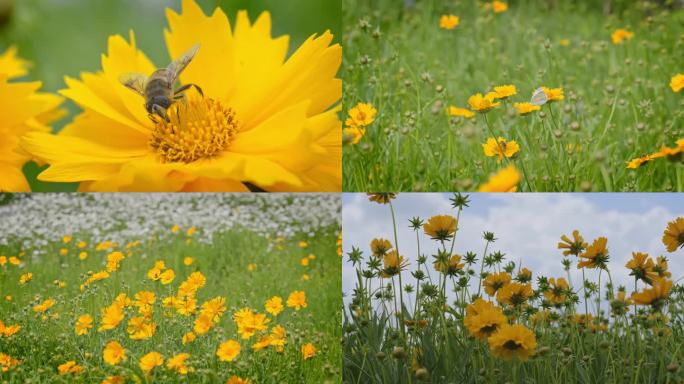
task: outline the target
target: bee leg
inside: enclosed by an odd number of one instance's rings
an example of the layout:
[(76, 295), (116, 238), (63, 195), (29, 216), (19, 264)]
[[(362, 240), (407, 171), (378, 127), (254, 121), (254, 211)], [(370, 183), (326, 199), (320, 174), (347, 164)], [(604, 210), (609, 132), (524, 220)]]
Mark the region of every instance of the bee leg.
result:
[(171, 121), (170, 120), (168, 117), (164, 108), (160, 106), (155, 104), (152, 108), (154, 113), (164, 119), (167, 123)]
[(192, 83), (191, 83), (183, 85), (174, 92), (175, 95), (179, 95), (182, 94), (189, 89), (189, 88), (194, 87), (203, 98), (204, 96), (203, 90), (197, 85)]

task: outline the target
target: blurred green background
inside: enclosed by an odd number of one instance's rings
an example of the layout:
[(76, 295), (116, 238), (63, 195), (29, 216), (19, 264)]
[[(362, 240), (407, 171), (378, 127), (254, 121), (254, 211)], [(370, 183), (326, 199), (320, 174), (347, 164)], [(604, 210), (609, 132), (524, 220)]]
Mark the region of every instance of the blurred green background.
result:
[[(82, 71), (99, 71), (101, 54), (106, 52), (108, 36), (116, 34), (127, 36), (129, 30), (134, 29), (138, 46), (159, 66), (167, 66), (169, 59), (162, 32), (167, 26), (165, 8), (180, 10), (181, 0), (0, 0), (0, 51), (4, 52), (10, 45), (16, 45), (20, 56), (34, 62), (26, 80), (39, 80), (43, 82), (43, 91), (54, 91), (64, 88), (64, 76), (78, 77)], [(247, 10), (252, 21), (263, 11), (271, 11), (274, 36), (290, 34), (290, 50), (294, 49), (312, 34), (331, 30), (338, 42), (342, 28), (341, 23), (341, 0), (196, 0), (206, 13), (211, 13), (217, 6), (222, 8), (233, 24), (237, 10)], [(73, 184), (48, 184), (35, 181), (35, 176), (41, 170), (33, 163), (26, 165), (24, 170), (34, 191), (73, 191), (77, 187)], [(69, 121), (78, 108), (69, 101), (66, 106), (72, 113), (54, 126), (58, 130)]]

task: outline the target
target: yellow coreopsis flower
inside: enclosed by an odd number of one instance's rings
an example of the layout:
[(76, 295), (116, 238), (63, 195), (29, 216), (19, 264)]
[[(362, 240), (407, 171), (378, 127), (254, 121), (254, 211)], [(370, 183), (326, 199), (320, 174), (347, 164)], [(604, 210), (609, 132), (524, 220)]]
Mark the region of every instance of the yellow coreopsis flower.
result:
[(112, 365), (116, 365), (123, 361), (125, 361), (127, 358), (125, 349), (116, 341), (110, 341), (105, 347), (103, 351), (103, 359), (107, 364)]
[(514, 103), (514, 106), (517, 111), (519, 115), (523, 116), (531, 113), (535, 111), (539, 111), (541, 108), (540, 106), (534, 105), (528, 102), (524, 102), (522, 103)]
[(465, 108), (462, 108), (454, 106), (449, 106), (448, 111), (449, 116), (458, 117), (471, 118), (475, 116), (475, 113)]
[(523, 325), (517, 324), (513, 325), (503, 324), (488, 340), (489, 346), (493, 355), (507, 360), (516, 357), (524, 361), (535, 354), (537, 345), (534, 333), (529, 329)]
[(181, 353), (176, 355), (175, 355), (168, 359), (167, 364), (167, 368), (173, 370), (182, 375), (186, 374), (193, 369), (186, 366), (186, 361), (191, 355), (187, 353)]
[(282, 301), (282, 298), (278, 296), (273, 296), (273, 297), (267, 300), (265, 304), (265, 308), (266, 312), (270, 313), (271, 315), (276, 316), (282, 312), (284, 308)]
[(625, 29), (616, 29), (611, 35), (611, 39), (613, 44), (621, 44), (623, 41), (630, 40), (634, 37), (634, 33), (629, 31)]
[(513, 157), (519, 152), (520, 148), (517, 142), (513, 140), (509, 141), (502, 137), (498, 137), (498, 139), (494, 139), (493, 137), (488, 138), (486, 143), (482, 144), (483, 149), (486, 156), (491, 157), (497, 156), (497, 163), (501, 161), (504, 157), (509, 158)]
[(312, 343), (307, 343), (303, 345), (302, 345), (301, 349), (302, 355), (304, 360), (307, 360), (313, 357), (317, 351), (315, 347)]
[(288, 307), (294, 308), (296, 310), (307, 307), (306, 299), (306, 295), (304, 291), (294, 291), (289, 295), (286, 303)]
[(361, 127), (353, 126), (343, 128), (343, 141), (345, 144), (349, 144), (353, 145), (358, 143), (362, 139), (366, 132), (365, 128)]
[(93, 328), (93, 319), (90, 315), (86, 314), (85, 315), (81, 315), (77, 320), (74, 327), (75, 329), (75, 333), (78, 335), (84, 335), (88, 333), (91, 328)]
[(182, 13), (168, 9), (169, 30), (165, 34), (170, 57), (176, 59), (197, 43), (201, 48), (180, 77), (182, 84), (196, 84), (203, 90), (204, 98), (197, 92), (187, 92), (187, 102), (175, 102), (168, 110), (169, 122), (162, 119), (152, 122), (143, 106), (145, 99), (133, 93), (118, 81), (123, 73), (152, 74), (157, 67), (138, 49), (132, 31), (129, 42), (120, 36), (110, 36), (107, 54), (102, 57), (102, 72), (82, 75), (80, 80), (67, 78), (67, 89), (60, 92), (83, 108), (83, 113), (57, 135), (33, 133), (24, 138), (24, 148), (51, 166), (38, 176), (43, 181), (80, 182), (81, 191), (190, 191), (194, 190), (235, 191), (261, 190), (274, 191), (339, 191), (341, 187), (341, 125), (335, 105), (341, 97), (343, 83), (335, 76), (341, 64), (341, 46), (332, 43), (333, 35), (329, 32), (312, 36), (288, 57), (288, 37), (271, 38), (271, 15), (265, 11), (252, 24), (245, 11), (238, 12), (234, 29), (220, 7), (210, 16), (205, 15), (195, 0), (182, 0)]
[(560, 88), (552, 88), (542, 87), (543, 92), (545, 93), (548, 99), (547, 102), (549, 103), (551, 102), (564, 100), (564, 93), (563, 88), (559, 87)]
[(17, 57), (17, 47), (11, 47), (0, 55), (0, 113), (3, 117), (0, 127), (0, 155), (0, 191), (21, 192), (28, 192), (30, 188), (22, 171), (23, 165), (31, 159), (30, 154), (20, 148), (20, 139), (27, 134), (37, 132), (50, 132), (49, 125), (63, 116), (63, 111), (58, 108), (63, 101), (61, 97), (50, 94), (37, 92), (41, 86), (41, 82), (20, 82), (10, 81), (26, 75), (30, 63)]
[(678, 249), (684, 247), (684, 217), (680, 217), (668, 223), (668, 225), (663, 234), (662, 241), (666, 247), (668, 252), (674, 252)]
[(673, 92), (680, 92), (684, 87), (684, 74), (679, 73), (677, 74), (671, 78), (670, 84), (669, 84)]
[(496, 99), (496, 93), (491, 92), (484, 96), (480, 92), (474, 95), (469, 97), (468, 102), (472, 110), (482, 113), (484, 113), (500, 105), (500, 102), (494, 102)]
[(363, 103), (361, 102), (349, 110), (348, 114), (349, 116), (345, 122), (345, 125), (349, 127), (364, 127), (368, 126), (374, 122), (377, 110), (371, 103)]
[(140, 358), (139, 365), (141, 369), (145, 374), (149, 374), (155, 367), (160, 366), (164, 363), (164, 359), (161, 354), (155, 351), (153, 351), (148, 353)]
[(21, 275), (19, 281), (21, 285), (25, 284), (31, 280), (33, 276), (34, 275), (30, 272), (26, 273)]
[(479, 192), (517, 192), (517, 186), (520, 180), (520, 174), (516, 168), (512, 165), (509, 166), (499, 171), (490, 177), (489, 180), (478, 189)]
[(513, 96), (517, 94), (517, 88), (513, 85), (504, 85), (502, 86), (498, 86), (494, 87), (495, 98), (498, 99), (505, 99), (511, 96)]
[(75, 374), (73, 375), (79, 374), (83, 371), (84, 367), (77, 365), (75, 361), (67, 361), (67, 362), (58, 366), (58, 371), (59, 375), (60, 375)]
[(457, 229), (457, 220), (455, 217), (448, 215), (437, 215), (432, 217), (423, 225), (424, 233), (433, 239), (443, 241), (451, 239), (454, 235)]
[(227, 361), (229, 362), (235, 360), (239, 354), (241, 349), (240, 344), (235, 340), (228, 340), (228, 341), (221, 343), (217, 350), (216, 354), (221, 361)]
[(234, 375), (230, 377), (226, 383), (227, 384), (251, 384), (251, 381), (246, 379), (244, 379), (235, 375)]
[(494, 13), (500, 13), (504, 12), (508, 10), (508, 6), (507, 3), (500, 1), (496, 0), (492, 2), (491, 6)]
[(450, 15), (442, 15), (440, 18), (439, 24), (440, 28), (446, 29), (447, 30), (451, 30), (455, 28), (459, 25), (460, 20), (458, 16), (453, 15), (449, 14)]

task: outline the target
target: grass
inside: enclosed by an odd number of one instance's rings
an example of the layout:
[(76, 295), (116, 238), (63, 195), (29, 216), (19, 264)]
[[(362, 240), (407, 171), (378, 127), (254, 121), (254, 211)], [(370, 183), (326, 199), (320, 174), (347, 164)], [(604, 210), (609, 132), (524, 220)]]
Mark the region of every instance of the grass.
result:
[[(339, 320), (340, 310), (341, 269), (336, 250), (337, 228), (321, 228), (310, 234), (297, 233), (292, 238), (276, 240), (240, 228), (213, 234), (211, 244), (195, 241), (183, 231), (172, 233), (167, 230), (141, 240), (141, 244), (128, 249), (130, 253), (108, 279), (93, 283), (81, 291), (79, 287), (91, 272), (103, 269), (108, 251), (94, 251), (95, 243), (85, 248), (89, 255), (84, 261), (78, 258), (77, 241), (90, 242), (91, 233), (74, 233), (71, 243), (63, 244), (60, 235), (45, 245), (11, 242), (0, 249), (0, 255), (19, 256), (22, 262), (21, 268), (8, 263), (0, 267), (1, 319), (6, 325), (19, 324), (23, 328), (12, 337), (0, 337), (0, 351), (20, 360), (21, 364), (0, 375), (2, 382), (80, 382), (84, 383), (101, 382), (106, 376), (118, 374), (136, 382), (225, 382), (232, 374), (260, 383), (303, 382), (330, 383), (342, 381), (339, 363), (341, 356)], [(280, 323), (287, 330), (287, 343), (282, 354), (271, 348), (256, 352), (249, 347), (259, 339), (259, 334), (248, 340), (239, 339), (232, 316), (237, 309), (248, 307), (264, 314), (264, 302), (273, 296), (281, 296), (284, 304), (291, 291), (305, 291), (308, 307), (297, 311), (288, 307), (276, 317), (267, 315), (271, 320), (269, 327)], [(193, 271), (201, 271), (206, 277), (206, 285), (197, 292), (198, 304), (217, 296), (225, 297), (227, 310), (219, 322), (205, 335), (199, 335), (194, 343), (182, 345), (181, 336), (192, 329), (194, 316), (183, 316), (161, 306), (162, 298), (175, 294), (181, 282)], [(101, 308), (108, 306), (118, 293), (127, 293), (131, 298), (140, 290), (154, 291), (156, 295), (153, 319), (157, 324), (157, 332), (147, 340), (131, 340), (126, 332), (126, 322), (136, 313), (134, 308), (127, 309), (126, 319), (114, 330), (98, 332)], [(182, 352), (190, 353), (188, 364), (196, 370), (184, 377), (162, 366), (156, 368), (146, 377), (138, 367), (139, 358), (149, 351), (158, 351), (165, 359)], [(117, 339), (127, 350), (129, 360), (115, 367), (104, 364), (102, 354), (105, 343)], [(242, 352), (234, 362), (220, 362), (216, 356), (217, 344), (229, 339), (240, 340)], [(157, 260), (163, 260), (177, 275), (168, 286), (147, 278), (147, 272)], [(87, 335), (77, 336), (74, 331), (75, 319), (86, 312), (94, 318), (94, 327)], [(71, 359), (84, 368), (84, 372), (76, 376), (58, 376), (56, 367)], [(32, 309), (36, 303), (48, 298), (56, 299), (56, 304), (42, 316)], [(304, 361), (300, 348), (310, 341), (318, 350), (313, 358)], [(24, 285), (19, 284), (20, 275), (32, 272), (34, 278)], [(300, 265), (300, 260), (311, 254), (316, 255), (307, 267)], [(192, 256), (196, 262), (189, 266), (183, 264), (184, 256)], [(308, 246), (302, 249), (297, 242), (308, 239)], [(65, 282), (65, 288), (57, 287), (55, 281)], [(248, 271), (248, 264), (256, 264), (256, 270)], [(67, 255), (59, 256), (62, 248), (69, 250)], [(310, 277), (309, 281), (301, 280), (304, 273)]]
[[(672, 147), (683, 136), (682, 121), (684, 99), (668, 87), (671, 77), (684, 71), (678, 54), (684, 43), (684, 10), (663, 8), (650, 2), (618, 2), (611, 14), (604, 14), (595, 2), (511, 2), (508, 11), (497, 14), (466, 1), (418, 1), (414, 7), (406, 9), (389, 0), (343, 1), (345, 106), (347, 110), (361, 102), (374, 104), (379, 113), (358, 144), (344, 146), (344, 191), (414, 191), (473, 190), (510, 162), (522, 173), (518, 191), (684, 191), (684, 166), (679, 159), (655, 161), (633, 171), (626, 168), (628, 160), (658, 151), (664, 145)], [(470, 119), (447, 116), (447, 106), (467, 107), (468, 96), (493, 90), (493, 86), (515, 84), (518, 94), (493, 110)], [(564, 100), (544, 105), (541, 112), (517, 117), (512, 103), (527, 101), (538, 86), (563, 87)], [(491, 136), (502, 136), (521, 145), (517, 156), (500, 163), (483, 153), (482, 144)], [(611, 43), (611, 33), (620, 27), (634, 32), (634, 38), (617, 46)], [(459, 15), (460, 23), (453, 31), (439, 28), (440, 14)], [(570, 40), (568, 47), (560, 44), (561, 38)]]
[[(635, 279), (632, 287), (614, 286), (611, 279), (619, 274), (640, 276), (635, 267), (611, 270), (604, 266), (586, 268), (586, 279), (572, 282), (569, 271), (586, 258), (593, 244), (589, 239), (577, 241), (579, 247), (565, 258), (558, 250), (560, 264), (553, 280), (534, 271), (524, 272), (524, 259), (517, 263), (507, 259), (503, 253), (492, 251), (496, 238), (493, 233), (484, 232), (481, 253), (469, 252), (452, 260), (463, 224), (455, 221), (428, 235), (422, 224), (434, 220), (413, 218), (416, 237), (393, 239), (386, 253), (357, 244), (347, 252), (348, 261), (354, 268), (345, 278), (356, 282), (344, 312), (344, 378), (349, 383), (644, 383), (680, 383), (684, 381), (684, 352), (681, 341), (684, 334), (684, 288), (681, 284), (681, 276), (669, 276), (666, 263), (650, 258), (641, 267), (652, 280)], [(667, 282), (673, 284), (671, 290), (664, 290), (657, 300), (632, 301), (632, 292), (644, 292)], [(468, 203), (467, 196), (456, 195), (453, 212), (443, 213), (458, 219)], [(408, 265), (400, 268), (394, 258), (392, 244), (402, 243), (401, 253)], [(495, 276), (506, 276), (508, 280), (490, 292), (486, 288)], [(436, 256), (420, 253), (430, 241), (439, 245)], [(395, 217), (387, 207), (386, 227), (392, 229)], [(509, 296), (504, 294), (528, 286), (527, 293)], [(519, 328), (514, 331), (506, 330), (508, 324)], [(435, 264), (451, 267), (437, 270)], [(399, 223), (409, 218), (397, 217)], [(496, 341), (505, 336), (505, 342)]]

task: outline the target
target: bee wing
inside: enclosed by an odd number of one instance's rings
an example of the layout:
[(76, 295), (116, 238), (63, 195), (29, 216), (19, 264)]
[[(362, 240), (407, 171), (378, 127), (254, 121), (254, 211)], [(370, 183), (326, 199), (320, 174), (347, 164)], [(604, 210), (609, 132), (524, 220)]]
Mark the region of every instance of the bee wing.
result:
[(534, 92), (530, 101), (531, 105), (539, 106), (543, 105), (548, 101), (548, 97), (545, 92), (544, 92), (542, 87), (538, 87)]
[(170, 84), (174, 84), (182, 72), (188, 65), (193, 59), (200, 47), (199, 43), (190, 48), (182, 55), (170, 64), (167, 68), (167, 79)]
[(123, 85), (137, 93), (142, 96), (144, 96), (145, 87), (147, 83), (148, 76), (140, 73), (124, 73), (120, 75), (119, 80)]

